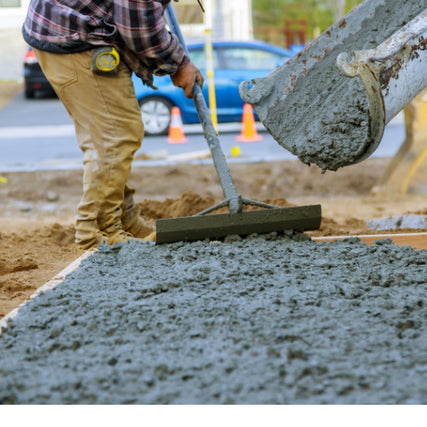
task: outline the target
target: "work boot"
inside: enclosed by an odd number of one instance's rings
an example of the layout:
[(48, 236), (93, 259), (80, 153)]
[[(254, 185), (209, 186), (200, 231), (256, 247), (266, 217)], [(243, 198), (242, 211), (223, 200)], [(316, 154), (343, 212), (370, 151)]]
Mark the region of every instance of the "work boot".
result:
[(107, 244), (110, 245), (114, 245), (115, 243), (122, 242), (128, 242), (133, 237), (123, 230), (122, 225), (123, 224), (115, 222), (117, 223), (113, 224), (106, 228), (102, 230), (102, 233)]
[(123, 213), (122, 220), (123, 230), (131, 235), (136, 238), (144, 238), (153, 232), (154, 228), (149, 224), (139, 215), (140, 210), (139, 206), (134, 205), (132, 209), (128, 210)]
[(83, 250), (88, 250), (95, 249), (104, 240), (101, 232), (99, 231), (97, 222), (96, 220), (88, 221), (79, 221), (77, 218), (76, 223), (75, 242), (77, 247)]
[(134, 203), (133, 195), (136, 190), (129, 188), (126, 184), (124, 192), (124, 201), (122, 205), (122, 214), (121, 219), (123, 230), (130, 234), (136, 238), (144, 238), (154, 232), (154, 228), (150, 225), (144, 219), (140, 217), (140, 210), (139, 206)]
[(133, 224), (127, 226), (123, 225), (123, 229), (128, 233), (133, 236), (133, 237), (142, 239), (154, 232), (154, 228), (149, 224), (142, 218), (140, 217), (136, 217), (134, 222), (133, 223)]

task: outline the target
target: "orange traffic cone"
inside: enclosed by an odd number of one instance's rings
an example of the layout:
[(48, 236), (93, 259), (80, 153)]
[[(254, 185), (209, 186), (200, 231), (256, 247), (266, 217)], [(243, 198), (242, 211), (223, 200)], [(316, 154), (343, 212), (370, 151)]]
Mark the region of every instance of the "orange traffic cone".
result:
[(242, 124), (241, 134), (235, 138), (236, 141), (241, 142), (251, 142), (260, 141), (264, 138), (258, 134), (255, 125), (255, 121), (252, 106), (249, 104), (245, 103), (243, 107)]
[(183, 125), (180, 111), (179, 107), (174, 106), (171, 110), (171, 118), (168, 135), (167, 142), (169, 144), (178, 144), (185, 143), (189, 140), (185, 136), (183, 129)]

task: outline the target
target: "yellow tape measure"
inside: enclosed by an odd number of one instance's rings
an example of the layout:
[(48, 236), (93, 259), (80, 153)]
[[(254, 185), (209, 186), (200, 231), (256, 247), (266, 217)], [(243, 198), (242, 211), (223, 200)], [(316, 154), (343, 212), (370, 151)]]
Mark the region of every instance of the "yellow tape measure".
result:
[(95, 73), (99, 74), (104, 73), (116, 73), (118, 66), (120, 62), (120, 57), (117, 51), (114, 47), (110, 46), (106, 46), (95, 49), (92, 56), (91, 70)]

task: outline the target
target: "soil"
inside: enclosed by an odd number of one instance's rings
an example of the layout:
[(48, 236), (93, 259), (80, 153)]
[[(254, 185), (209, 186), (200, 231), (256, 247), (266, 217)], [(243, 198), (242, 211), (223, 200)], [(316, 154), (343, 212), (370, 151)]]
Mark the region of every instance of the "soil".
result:
[[(73, 243), (75, 210), (81, 194), (82, 170), (67, 171), (45, 171), (21, 173), (2, 173), (8, 182), (0, 184), (0, 318), (25, 301), (38, 288), (48, 281), (82, 254)], [(371, 191), (390, 160), (372, 158), (360, 164), (324, 174), (317, 168), (307, 166), (297, 161), (243, 164), (231, 164), (230, 168), (238, 192), (246, 197), (283, 206), (291, 205), (322, 204), (322, 224), (320, 229), (306, 234), (313, 236), (350, 235), (382, 233), (369, 230), (366, 224), (367, 220), (411, 213), (427, 215), (427, 203), (424, 194), (397, 195), (384, 193), (372, 196)], [(130, 182), (137, 190), (136, 201), (140, 203), (142, 216), (153, 224), (157, 218), (191, 215), (223, 199), (222, 192), (213, 165), (176, 164), (162, 167), (137, 167), (132, 172)]]

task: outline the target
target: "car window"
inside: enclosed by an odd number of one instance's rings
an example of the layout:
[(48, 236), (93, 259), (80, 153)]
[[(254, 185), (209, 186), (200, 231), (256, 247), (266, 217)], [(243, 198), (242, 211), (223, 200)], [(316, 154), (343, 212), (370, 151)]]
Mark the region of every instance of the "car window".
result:
[[(193, 49), (189, 51), (189, 55), (191, 60), (196, 66), (197, 68), (201, 69), (205, 69), (206, 67), (206, 56), (205, 51), (202, 47), (197, 49)], [(216, 50), (213, 50), (213, 65), (214, 69), (218, 69), (219, 68), (219, 64), (218, 53)]]
[(287, 58), (281, 55), (271, 52), (259, 49), (247, 48), (226, 48), (222, 51), (227, 69), (242, 69), (253, 70), (258, 69), (267, 70), (271, 70), (284, 63)]

